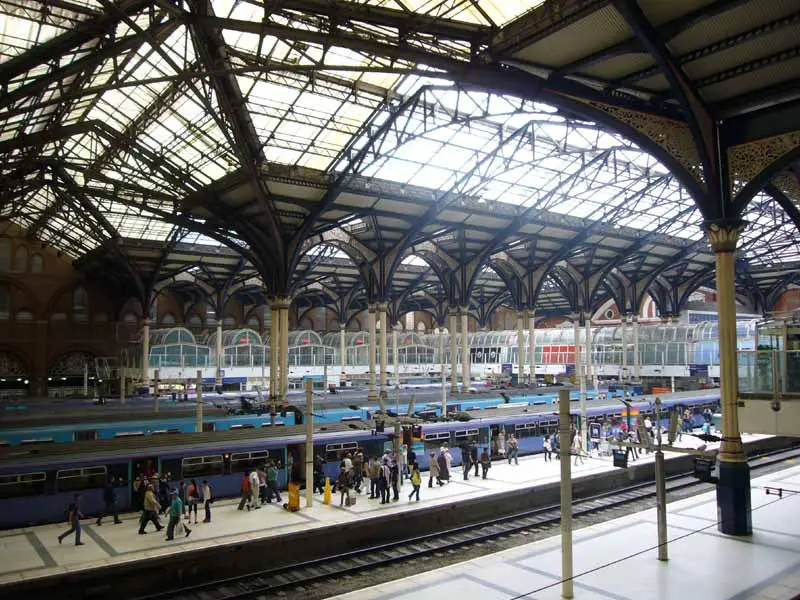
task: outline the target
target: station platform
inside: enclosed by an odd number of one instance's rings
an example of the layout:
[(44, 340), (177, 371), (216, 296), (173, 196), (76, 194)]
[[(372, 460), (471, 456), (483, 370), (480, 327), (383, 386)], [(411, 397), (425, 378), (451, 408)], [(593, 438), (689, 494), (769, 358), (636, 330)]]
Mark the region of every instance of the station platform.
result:
[[(137, 535), (139, 513), (122, 514), (123, 524), (114, 525), (112, 519), (104, 519), (103, 526), (96, 526), (90, 514), (83, 523), (83, 546), (75, 547), (73, 536), (58, 544), (57, 536), (68, 528), (66, 524), (55, 524), (0, 532), (0, 585), (91, 569), (174, 554), (193, 549), (207, 549), (343, 523), (348, 523), (405, 511), (410, 511), (517, 490), (524, 486), (542, 486), (559, 480), (559, 461), (545, 462), (542, 454), (520, 458), (519, 465), (509, 465), (504, 461), (495, 461), (486, 481), (471, 475), (468, 481), (463, 481), (460, 469), (455, 468), (451, 482), (442, 487), (427, 488), (427, 473), (423, 473), (423, 483), (420, 502), (408, 502), (408, 495), (412, 488), (407, 481), (402, 489), (400, 501), (382, 505), (362, 491), (354, 507), (339, 507), (339, 494), (334, 494), (332, 505), (323, 505), (321, 495), (315, 495), (313, 508), (307, 509), (301, 495), (301, 510), (292, 514), (275, 503), (250, 512), (237, 510), (238, 499), (221, 499), (212, 505), (212, 523), (193, 525), (191, 537), (168, 542), (149, 525), (147, 535)], [(611, 457), (589, 457), (580, 465), (573, 467), (573, 479), (586, 478), (614, 470)], [(682, 445), (689, 447), (702, 443), (696, 437), (684, 436)], [(652, 462), (653, 454), (643, 456), (634, 465)], [(769, 436), (745, 436), (744, 442), (752, 442)], [(680, 457), (678, 453), (666, 453), (666, 459)]]
[[(717, 512), (715, 491), (668, 504), (669, 562), (657, 560), (657, 522), (655, 509), (573, 531), (573, 591), (575, 599), (647, 600), (790, 600), (800, 597), (800, 506), (800, 465), (751, 480), (753, 536), (738, 538), (720, 534), (717, 530)], [(334, 597), (338, 600), (436, 600), (457, 597), (461, 600), (553, 600), (561, 598), (561, 537), (555, 537), (378, 586)], [(765, 494), (766, 486), (788, 490), (782, 496)]]

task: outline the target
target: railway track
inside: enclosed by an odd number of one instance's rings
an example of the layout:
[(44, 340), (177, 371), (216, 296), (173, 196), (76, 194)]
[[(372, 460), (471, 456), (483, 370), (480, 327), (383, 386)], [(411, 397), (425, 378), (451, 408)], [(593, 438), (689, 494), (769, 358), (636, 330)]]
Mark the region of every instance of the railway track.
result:
[[(309, 593), (309, 588), (322, 591), (326, 589), (326, 583), (367, 571), (415, 559), (452, 554), (459, 549), (493, 542), (498, 539), (516, 535), (528, 536), (532, 533), (556, 528), (560, 520), (560, 506), (550, 506), (435, 533), (273, 569), (143, 597), (138, 600), (226, 600), (263, 599), (288, 596), (292, 591)], [(645, 483), (573, 501), (573, 517), (576, 528), (591, 524), (586, 521), (600, 515), (606, 520), (652, 507), (656, 491), (655, 483)], [(699, 481), (689, 473), (667, 478), (667, 494), (670, 501), (714, 490), (714, 484)], [(765, 471), (787, 460), (800, 458), (800, 450), (792, 449), (769, 452), (749, 459), (752, 472)], [(365, 581), (363, 585), (375, 585), (375, 581)]]

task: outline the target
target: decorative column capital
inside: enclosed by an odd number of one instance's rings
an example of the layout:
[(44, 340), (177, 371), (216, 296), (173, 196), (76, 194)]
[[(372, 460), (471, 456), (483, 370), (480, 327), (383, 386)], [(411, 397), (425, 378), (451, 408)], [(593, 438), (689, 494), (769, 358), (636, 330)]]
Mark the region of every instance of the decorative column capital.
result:
[(388, 308), (388, 302), (384, 301), (380, 301), (375, 303), (377, 311), (380, 312), (387, 312)]
[(270, 299), (270, 308), (275, 309), (287, 309), (291, 306), (293, 299), (290, 297), (279, 297), (277, 296)]
[(746, 226), (745, 221), (737, 220), (738, 221), (716, 222), (705, 222), (704, 228), (708, 237), (711, 247), (715, 253), (730, 253), (735, 252), (739, 236)]
[(343, 322), (341, 322), (340, 321), (339, 326), (340, 331), (345, 331), (347, 326), (347, 323)]
[(459, 316), (460, 310), (458, 306), (452, 306), (448, 307), (448, 313), (450, 317), (455, 317)]
[(369, 302), (367, 306), (368, 312), (371, 313), (376, 313), (377, 311), (377, 303), (375, 302)]

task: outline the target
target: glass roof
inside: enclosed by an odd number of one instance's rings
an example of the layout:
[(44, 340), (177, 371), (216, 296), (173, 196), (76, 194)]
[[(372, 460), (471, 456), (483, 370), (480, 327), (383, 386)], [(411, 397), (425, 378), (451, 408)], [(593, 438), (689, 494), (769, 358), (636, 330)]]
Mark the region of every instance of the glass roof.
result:
[[(455, 196), (480, 204), (498, 203), (523, 218), (543, 213), (680, 238), (685, 241), (702, 240), (701, 217), (691, 197), (663, 165), (629, 141), (590, 122), (567, 118), (558, 109), (538, 102), (457, 87), (433, 66), (369, 51), (369, 44), (397, 45), (398, 27), (367, 16), (336, 24), (340, 33), (365, 42), (348, 46), (330, 44), (325, 2), (315, 9), (300, 10), (248, 0), (210, 0), (214, 36), (193, 23), (186, 4), (112, 3), (95, 0), (0, 2), (0, 64), (9, 74), (0, 104), (0, 144), (7, 144), (1, 167), (5, 193), (18, 199), (19, 207), (0, 206), (0, 216), (19, 224), (27, 233), (76, 258), (101, 248), (114, 248), (117, 238), (220, 246), (225, 240), (242, 252), (250, 246), (227, 221), (227, 214), (252, 201), (252, 188), (221, 200), (215, 186), (248, 173), (248, 167), (290, 166), (295, 174), (312, 168), (318, 181), (331, 180), (353, 167), (352, 158), (361, 148), (370, 150), (352, 175), (433, 190), (436, 202)], [(352, 0), (353, 11), (368, 7), (389, 11), (394, 24), (416, 13), (419, 21), (488, 33), (542, 4), (543, 0)], [(771, 199), (761, 194), (749, 206), (740, 256), (754, 266), (799, 260), (797, 227)], [(467, 36), (438, 36), (411, 31), (404, 46), (467, 62), (474, 51)], [(301, 261), (300, 270), (351, 259), (339, 248), (316, 246)], [(337, 217), (342, 223), (370, 225), (367, 207)], [(210, 219), (206, 198), (224, 204), (223, 218)], [(310, 193), (293, 207), (304, 211), (320, 197)], [(542, 288), (554, 300), (561, 292), (549, 278)], [(344, 268), (320, 276), (350, 282)], [(402, 266), (426, 267), (421, 257), (403, 258)], [(302, 220), (304, 214), (280, 209), (277, 216)], [(281, 27), (304, 32), (307, 36), (280, 35)], [(501, 281), (491, 271), (483, 278), (491, 284)]]

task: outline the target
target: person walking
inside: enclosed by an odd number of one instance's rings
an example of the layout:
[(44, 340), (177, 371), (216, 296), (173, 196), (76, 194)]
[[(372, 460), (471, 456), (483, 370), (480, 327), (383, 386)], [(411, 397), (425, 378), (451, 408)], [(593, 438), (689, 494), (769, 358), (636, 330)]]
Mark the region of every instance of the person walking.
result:
[(469, 473), (472, 465), (471, 462), (471, 448), (467, 445), (461, 446), (462, 466), (463, 480), (467, 481), (469, 478)]
[(431, 452), (429, 458), (429, 478), (428, 487), (431, 488), (433, 487), (433, 481), (436, 481), (437, 485), (441, 486), (442, 483), (439, 477), (439, 468), (435, 453)]
[(381, 504), (385, 504), (389, 503), (389, 489), (391, 478), (391, 470), (388, 458), (384, 458), (381, 467), (379, 483), (379, 488), (381, 500)]
[[(167, 527), (166, 541), (172, 541), (174, 538), (175, 530), (180, 521), (181, 516), (184, 512), (183, 502), (180, 498), (177, 490), (172, 490), (171, 495), (171, 500), (169, 512), (169, 519)], [(187, 525), (184, 525), (185, 533), (185, 537), (188, 537), (192, 531)]]
[(479, 459), (482, 470), (482, 479), (486, 480), (487, 478), (488, 472), (491, 466), (491, 458), (488, 452), (488, 448), (484, 448)]
[(543, 445), (544, 455), (545, 462), (552, 461), (552, 451), (553, 449), (552, 445), (552, 441), (549, 435), (546, 435), (544, 439)]
[(213, 501), (212, 492), (211, 487), (207, 480), (203, 480), (202, 485), (202, 495), (204, 506), (205, 512), (204, 523), (211, 523), (211, 505)]
[(356, 493), (360, 494), (364, 473), (364, 459), (362, 451), (360, 449), (355, 452), (353, 458), (352, 483)]
[(274, 461), (269, 462), (266, 473), (267, 497), (267, 503), (271, 503), (273, 495), (275, 496), (277, 502), (281, 504), (282, 500), (278, 486), (278, 479), (279, 471)]
[(419, 466), (414, 462), (411, 466), (411, 473), (410, 480), (413, 487), (411, 494), (409, 496), (409, 501), (411, 501), (412, 497), (416, 495), (416, 500), (420, 502), (420, 497), (421, 475), (419, 470)]
[(479, 450), (477, 442), (473, 441), (470, 447), (470, 460), (474, 468), (474, 476), (476, 477), (478, 476), (479, 460)]
[(198, 524), (198, 506), (200, 502), (200, 492), (195, 479), (191, 479), (187, 488), (188, 508), (188, 519), (191, 523), (192, 514), (194, 514), (194, 523)]
[(58, 536), (58, 541), (60, 545), (65, 538), (75, 532), (75, 546), (85, 545), (81, 540), (81, 526), (80, 519), (85, 518), (80, 509), (80, 494), (75, 494), (72, 501), (69, 505), (66, 511), (67, 521), (70, 525), (70, 528), (65, 532)]
[(505, 433), (503, 429), (500, 430), (497, 437), (497, 453), (501, 458), (501, 459), (505, 457), (506, 453), (506, 444)]
[(246, 506), (249, 512), (250, 508), (251, 491), (250, 484), (250, 474), (249, 471), (244, 473), (240, 483), (240, 502), (236, 510), (242, 511)]
[(518, 453), (519, 443), (517, 439), (513, 433), (510, 433), (508, 440), (508, 447), (507, 456), (509, 466), (513, 458), (515, 465), (518, 465)]
[(439, 453), (436, 457), (436, 461), (438, 466), (438, 480), (441, 486), (442, 485), (449, 482), (450, 476), (449, 468), (447, 459), (445, 451), (445, 448), (441, 448)]
[(260, 481), (257, 468), (255, 469), (249, 474), (250, 492), (250, 506), (255, 510), (260, 509), (261, 507), (259, 494), (260, 486)]
[(400, 467), (395, 456), (393, 456), (390, 462), (390, 470), (391, 486), (393, 494), (392, 501), (399, 501), (400, 473)]
[(369, 460), (368, 467), (370, 482), (370, 499), (377, 499), (380, 495), (380, 488), (381, 466), (378, 457), (371, 457)]
[(313, 474), (313, 492), (323, 494), (324, 492), (324, 467), (325, 461), (318, 453), (314, 459)]
[(168, 510), (169, 504), (169, 488), (168, 473), (162, 473), (158, 481), (158, 495), (157, 495), (159, 503), (161, 506), (164, 513)]
[(140, 523), (139, 534), (142, 535), (146, 534), (145, 528), (148, 522), (152, 522), (156, 528), (157, 532), (164, 528), (159, 522), (158, 517), (161, 507), (156, 499), (152, 484), (148, 484), (144, 496), (142, 515), (141, 514)]
[(266, 503), (267, 497), (266, 469), (266, 465), (262, 465), (257, 469), (258, 483), (258, 494), (259, 504), (262, 505)]
[(345, 495), (347, 498), (347, 505), (350, 506), (350, 496), (351, 482), (350, 484), (351, 473), (347, 471), (346, 466), (342, 465), (340, 467), (339, 477), (337, 478), (336, 487), (340, 493), (340, 506), (343, 506), (345, 501)]
[(119, 518), (116, 507), (116, 492), (114, 488), (114, 479), (112, 476), (106, 483), (103, 491), (104, 511), (98, 517), (96, 521), (96, 526), (101, 526), (103, 517), (106, 516), (113, 515), (115, 524), (121, 524), (122, 522)]
[(581, 431), (576, 431), (573, 441), (573, 451), (575, 455), (573, 466), (577, 466), (580, 459), (581, 466), (584, 462), (583, 455), (583, 445)]

